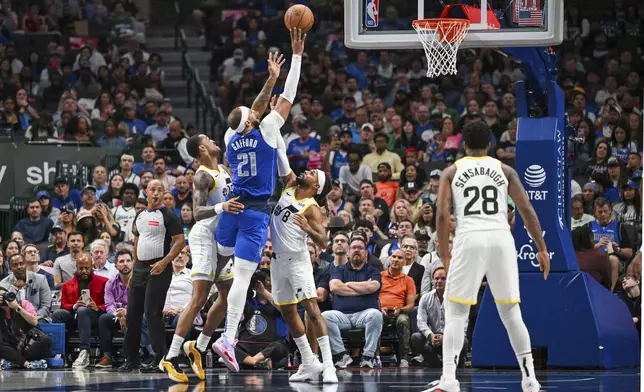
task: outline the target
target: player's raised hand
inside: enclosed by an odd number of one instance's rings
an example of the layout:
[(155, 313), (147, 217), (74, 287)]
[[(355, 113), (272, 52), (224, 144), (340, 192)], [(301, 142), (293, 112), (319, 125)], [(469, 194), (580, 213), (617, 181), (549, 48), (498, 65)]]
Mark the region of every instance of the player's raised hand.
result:
[(311, 227), (308, 222), (307, 218), (302, 214), (298, 213), (293, 216), (294, 218), (294, 223), (302, 229), (303, 231), (308, 233), (311, 229)]
[(539, 251), (537, 254), (537, 259), (539, 264), (539, 268), (541, 272), (543, 272), (544, 276), (544, 280), (547, 280), (550, 270), (550, 258), (547, 250), (542, 250), (544, 251)]
[(238, 202), (239, 196), (236, 197), (231, 199), (227, 201), (223, 204), (223, 210), (232, 214), (237, 214), (241, 212), (243, 212), (244, 206), (242, 203)]
[(268, 60), (268, 68), (270, 77), (274, 78), (278, 78), (280, 74), (280, 70), (285, 61), (283, 55), (277, 52), (270, 52)]
[(303, 33), (301, 29), (294, 28), (290, 29), (290, 33), (292, 45), (293, 54), (302, 55), (307, 34)]

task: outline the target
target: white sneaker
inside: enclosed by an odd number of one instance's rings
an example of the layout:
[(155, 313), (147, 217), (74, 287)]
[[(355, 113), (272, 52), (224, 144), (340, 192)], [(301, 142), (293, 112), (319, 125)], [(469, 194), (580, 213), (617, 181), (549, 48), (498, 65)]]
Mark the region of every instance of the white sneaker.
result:
[(542, 389), (539, 383), (536, 379), (524, 379), (521, 384), (522, 386), (522, 391), (525, 392), (538, 392)]
[(323, 372), (324, 368), (323, 364), (319, 360), (315, 359), (313, 363), (309, 364), (301, 364), (297, 372), (289, 377), (289, 382), (305, 382), (310, 380), (317, 381), (319, 377), (319, 375)]
[(353, 364), (353, 359), (347, 354), (345, 353), (341, 359), (335, 363), (335, 366), (339, 368), (344, 369), (350, 365), (352, 362)]
[(338, 379), (335, 368), (330, 366), (326, 366), (328, 367), (325, 367), (322, 373), (323, 383), (326, 384), (336, 384), (338, 383)]
[(360, 362), (360, 368), (369, 368), (373, 369), (374, 367), (373, 360), (372, 358), (362, 357), (361, 361)]
[(418, 354), (418, 355), (412, 358), (411, 360), (412, 362), (421, 364), (424, 363), (424, 359), (423, 354)]
[(430, 387), (422, 392), (460, 392), (460, 385), (457, 380), (445, 381), (443, 377), (441, 377), (441, 380), (437, 380), (427, 385)]
[(401, 359), (399, 367), (404, 368), (408, 368), (409, 366), (409, 362), (405, 359)]
[(81, 369), (87, 368), (89, 365), (90, 356), (88, 350), (81, 350), (78, 357), (74, 362), (72, 365), (72, 368)]

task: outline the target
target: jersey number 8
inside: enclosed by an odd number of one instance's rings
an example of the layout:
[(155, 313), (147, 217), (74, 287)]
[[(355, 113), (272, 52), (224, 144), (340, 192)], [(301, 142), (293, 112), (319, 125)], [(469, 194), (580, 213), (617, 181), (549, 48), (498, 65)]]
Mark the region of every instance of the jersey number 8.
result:
[[(481, 188), (473, 186), (464, 189), (464, 196), (467, 198), (472, 197), (465, 207), (464, 212), (464, 216), (479, 215), (483, 214), (488, 215), (496, 214), (499, 212), (498, 197), (498, 192), (497, 188), (491, 185)], [(473, 208), (480, 198), (482, 201), (481, 206), (483, 211), (474, 209)]]
[[(247, 153), (242, 153), (237, 155), (237, 159), (240, 161), (238, 165), (237, 170), (238, 177), (242, 177), (255, 176), (257, 175), (257, 165), (256, 156), (255, 152), (251, 152)], [(249, 165), (250, 167), (250, 173), (245, 166)]]
[(284, 213), (281, 218), (283, 222), (287, 222), (291, 214), (291, 210), (290, 212), (288, 209), (281, 208), (279, 205), (275, 207), (274, 214), (277, 218), (283, 210)]

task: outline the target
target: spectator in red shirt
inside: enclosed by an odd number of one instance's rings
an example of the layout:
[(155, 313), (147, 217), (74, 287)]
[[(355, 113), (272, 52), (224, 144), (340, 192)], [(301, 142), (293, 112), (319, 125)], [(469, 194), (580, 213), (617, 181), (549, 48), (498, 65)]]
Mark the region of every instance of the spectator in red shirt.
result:
[[(90, 357), (89, 351), (92, 328), (97, 327), (99, 318), (105, 311), (105, 287), (108, 279), (94, 274), (92, 260), (87, 254), (83, 254), (76, 259), (77, 270), (73, 278), (62, 285), (61, 308), (53, 314), (53, 323), (66, 323), (68, 330), (77, 329), (80, 335), (80, 354), (71, 367), (75, 368), (85, 368), (89, 365)], [(82, 294), (86, 289), (89, 294), (89, 299)]]

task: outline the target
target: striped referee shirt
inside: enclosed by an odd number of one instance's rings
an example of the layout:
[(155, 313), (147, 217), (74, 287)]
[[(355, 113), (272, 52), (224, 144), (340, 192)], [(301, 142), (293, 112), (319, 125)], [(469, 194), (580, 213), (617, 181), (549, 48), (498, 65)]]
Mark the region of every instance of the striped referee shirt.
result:
[(165, 206), (155, 210), (143, 210), (136, 216), (133, 231), (134, 236), (139, 238), (136, 251), (138, 261), (149, 261), (163, 258), (171, 251), (172, 237), (183, 233), (183, 227), (174, 212), (169, 210)]

